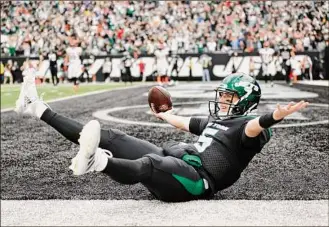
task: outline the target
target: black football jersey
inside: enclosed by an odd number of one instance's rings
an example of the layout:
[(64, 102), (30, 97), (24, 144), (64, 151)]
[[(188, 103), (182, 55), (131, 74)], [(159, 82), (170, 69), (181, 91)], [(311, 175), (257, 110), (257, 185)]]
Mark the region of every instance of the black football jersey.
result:
[(271, 136), (271, 131), (265, 128), (259, 136), (253, 138), (247, 137), (244, 132), (245, 126), (253, 117), (248, 116), (221, 120), (216, 120), (211, 117), (205, 118), (191, 118), (189, 129), (191, 133), (199, 136), (198, 140), (194, 145), (198, 151), (203, 166), (215, 182), (216, 190), (221, 190), (230, 186), (239, 179), (241, 173), (247, 166), (254, 156), (261, 151), (263, 147), (269, 140)]

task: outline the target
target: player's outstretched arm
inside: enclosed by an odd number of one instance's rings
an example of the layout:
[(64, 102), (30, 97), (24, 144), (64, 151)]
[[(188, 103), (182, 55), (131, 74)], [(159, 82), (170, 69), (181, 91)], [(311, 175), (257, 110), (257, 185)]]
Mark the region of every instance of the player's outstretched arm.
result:
[(287, 105), (283, 107), (280, 106), (280, 104), (277, 104), (277, 108), (276, 109), (273, 113), (273, 118), (277, 120), (280, 120), (291, 114), (307, 107), (309, 103), (304, 101), (301, 101), (297, 103), (291, 102)]
[(245, 129), (245, 134), (249, 137), (255, 137), (259, 135), (264, 128), (268, 128), (279, 122), (289, 115), (291, 115), (291, 114), (307, 107), (309, 103), (304, 101), (297, 102), (299, 103), (290, 102), (288, 105), (281, 107), (280, 104), (277, 104), (277, 108), (271, 113), (266, 114), (249, 121), (246, 126)]
[(167, 122), (178, 129), (189, 132), (189, 125), (191, 117), (184, 117), (171, 114), (172, 110), (169, 110), (165, 112), (156, 113), (153, 111), (152, 111), (156, 117), (163, 120)]

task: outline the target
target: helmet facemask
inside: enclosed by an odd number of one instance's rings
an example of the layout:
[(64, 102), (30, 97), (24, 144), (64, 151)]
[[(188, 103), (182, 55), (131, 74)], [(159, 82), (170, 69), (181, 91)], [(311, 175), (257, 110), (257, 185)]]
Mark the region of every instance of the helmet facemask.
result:
[[(221, 84), (218, 88), (214, 90), (216, 94), (215, 95), (215, 100), (209, 101), (209, 111), (210, 115), (216, 119), (223, 119), (227, 118), (247, 115), (249, 113), (253, 110), (257, 108), (260, 99), (261, 93), (260, 88), (257, 82), (253, 80), (248, 76), (244, 75), (236, 75), (232, 74), (228, 79)], [(230, 95), (230, 100), (227, 99), (224, 101), (220, 98), (223, 93)], [(221, 111), (220, 105), (227, 105), (227, 111)], [(238, 96), (238, 100), (233, 98)]]
[[(218, 88), (214, 90), (215, 92), (215, 100), (210, 100), (209, 103), (209, 107), (210, 115), (215, 118), (221, 118), (231, 117), (237, 115), (241, 115), (240, 112), (242, 112), (242, 111), (239, 105), (236, 105), (240, 102), (240, 98), (239, 96), (239, 100), (234, 103), (234, 96), (238, 97), (238, 95), (235, 91), (227, 89)], [(228, 100), (224, 101), (220, 101), (220, 97), (225, 93), (231, 96)], [(227, 111), (221, 111), (220, 104), (228, 106), (227, 107)]]

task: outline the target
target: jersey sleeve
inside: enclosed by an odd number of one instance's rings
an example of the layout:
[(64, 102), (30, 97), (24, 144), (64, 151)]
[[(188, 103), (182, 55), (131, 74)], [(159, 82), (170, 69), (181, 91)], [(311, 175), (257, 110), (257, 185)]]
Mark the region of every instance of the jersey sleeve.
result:
[(203, 130), (204, 130), (207, 125), (208, 121), (209, 123), (209, 118), (198, 118), (192, 117), (190, 120), (189, 127), (189, 131), (194, 134), (199, 136), (200, 135), (201, 135)]
[(244, 128), (246, 127), (243, 127), (242, 136), (241, 142), (243, 147), (248, 148), (262, 149), (265, 144), (269, 141), (272, 135), (272, 131), (270, 128), (266, 129), (263, 130), (258, 136), (254, 137), (248, 137), (245, 133)]

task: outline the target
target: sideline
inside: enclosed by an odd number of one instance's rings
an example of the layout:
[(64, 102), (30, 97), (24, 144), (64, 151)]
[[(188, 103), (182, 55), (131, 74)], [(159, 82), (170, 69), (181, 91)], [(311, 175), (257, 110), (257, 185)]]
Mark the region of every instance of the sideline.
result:
[[(150, 86), (154, 85), (150, 83), (148, 84), (143, 84), (130, 86), (126, 87), (115, 88), (108, 90), (110, 89), (104, 90), (105, 89), (97, 91), (89, 92), (82, 94), (65, 97), (56, 99), (54, 99), (46, 101), (47, 103), (51, 103), (56, 102), (68, 100), (70, 99), (82, 97), (92, 95), (98, 94), (106, 92), (121, 90), (124, 90), (133, 88), (144, 87)], [(1, 113), (9, 112), (14, 110), (14, 108), (4, 108), (6, 109), (1, 109)]]
[(307, 80), (303, 81), (297, 81), (297, 84), (309, 85), (314, 86), (325, 86), (329, 87), (329, 80), (316, 80), (310, 81)]
[(150, 201), (148, 200), (1, 200), (1, 226), (71, 226), (121, 226), (125, 225), (132, 226), (140, 225), (145, 226), (169, 226), (180, 225), (187, 226), (191, 225), (214, 226), (319, 226), (327, 226), (328, 222), (328, 200), (310, 200), (306, 201), (300, 200), (211, 200), (203, 200), (180, 203), (165, 203), (155, 200)]

